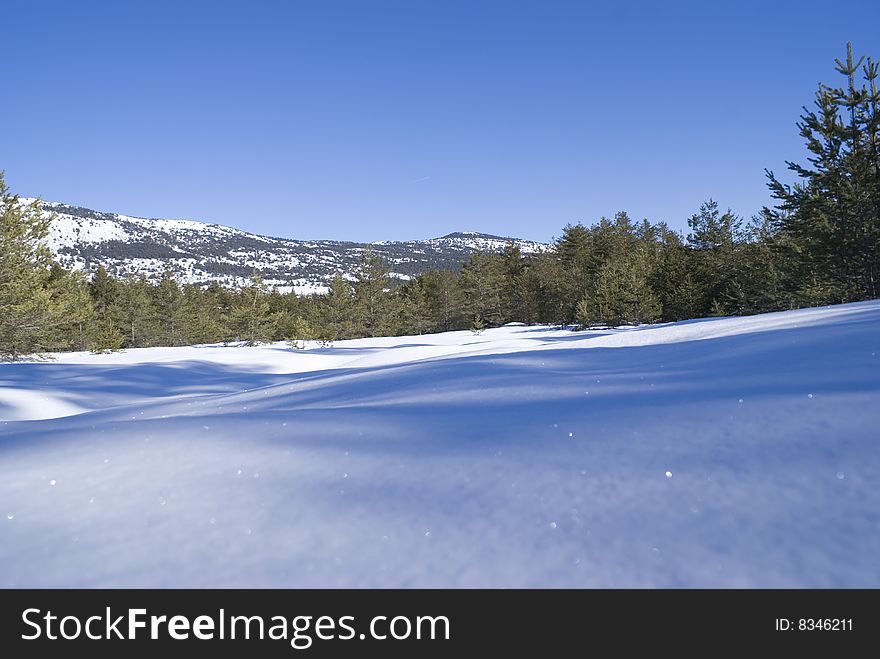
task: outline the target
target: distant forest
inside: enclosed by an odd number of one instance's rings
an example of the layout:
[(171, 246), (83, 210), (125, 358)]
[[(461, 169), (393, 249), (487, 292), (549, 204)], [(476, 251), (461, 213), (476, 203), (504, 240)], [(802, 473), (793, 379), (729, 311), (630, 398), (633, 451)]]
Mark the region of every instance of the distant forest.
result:
[(392, 282), (387, 264), (376, 254), (365, 253), (353, 281), (337, 275), (326, 295), (298, 296), (269, 289), (255, 272), (249, 284), (237, 289), (179, 284), (169, 269), (158, 283), (135, 277), (116, 279), (102, 268), (90, 279), (56, 265), (44, 243), (50, 222), (37, 202), (26, 204), (9, 191), (0, 173), (0, 359), (13, 360), (50, 351), (89, 350), (100, 352), (135, 347), (286, 340), (296, 349), (315, 339), (327, 345), (342, 339), (488, 328), (511, 322), (552, 324), (577, 328), (672, 321), (709, 316), (739, 315), (876, 298), (880, 287), (880, 97), (877, 86), (878, 64), (870, 58), (854, 58), (849, 44), (845, 60), (835, 60), (843, 86), (819, 86), (812, 109), (805, 108), (797, 127), (810, 153), (806, 164), (786, 163), (799, 182), (788, 186), (767, 170), (769, 190), (775, 203), (747, 221), (709, 200), (689, 219), (687, 236), (672, 230), (663, 223), (635, 222), (622, 212), (591, 225), (567, 225), (549, 252), (524, 255), (512, 244), (501, 253), (473, 253), (457, 272), (435, 269), (399, 285)]

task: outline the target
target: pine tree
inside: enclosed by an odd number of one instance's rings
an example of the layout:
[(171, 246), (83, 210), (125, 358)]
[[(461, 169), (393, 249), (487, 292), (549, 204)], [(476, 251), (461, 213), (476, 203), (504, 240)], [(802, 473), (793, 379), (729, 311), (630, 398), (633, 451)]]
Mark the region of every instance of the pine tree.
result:
[(89, 289), (95, 309), (102, 313), (109, 311), (110, 307), (115, 303), (118, 292), (118, 282), (110, 276), (103, 265), (100, 265), (93, 276), (89, 285)]
[(678, 281), (673, 289), (671, 298), (675, 311), (666, 318), (670, 320), (694, 319), (709, 314), (705, 306), (706, 302), (706, 286), (695, 278), (693, 271), (686, 271), (682, 279)]
[(483, 332), (486, 327), (486, 324), (483, 319), (479, 314), (474, 314), (471, 325), (471, 330), (474, 335), (479, 335)]
[(385, 291), (390, 287), (389, 268), (386, 262), (381, 257), (368, 249), (363, 255), (356, 271), (356, 281), (354, 286), (357, 317), (357, 333), (366, 337), (381, 336), (387, 334), (390, 324), (388, 298)]
[(793, 307), (794, 297), (785, 287), (786, 263), (783, 257), (783, 250), (771, 219), (765, 214), (753, 217), (747, 229), (749, 237), (740, 247), (736, 262), (737, 270), (735, 292), (739, 297), (736, 306), (738, 313), (747, 314), (761, 313)]
[(503, 274), (500, 257), (496, 254), (487, 253), (480, 251), (473, 252), (463, 267), (459, 280), (460, 287), (465, 296), (467, 312), (471, 316), (479, 316), (483, 322), (489, 325), (502, 325), (504, 315), (502, 303)]
[(534, 315), (534, 307), (530, 298), (532, 291), (532, 281), (529, 261), (522, 254), (520, 248), (512, 243), (507, 243), (501, 255), (502, 284), (501, 289), (501, 307), (503, 311), (502, 323), (513, 321), (522, 322), (532, 322)]
[(108, 352), (113, 352), (118, 350), (124, 345), (124, 336), (116, 325), (108, 309), (96, 312), (94, 318), (94, 323), (91, 329), (89, 342), (88, 344), (89, 350), (97, 354)]
[(643, 253), (636, 253), (629, 258), (610, 259), (601, 269), (597, 280), (595, 292), (582, 298), (577, 305), (577, 320), (583, 326), (601, 324), (607, 326), (653, 322), (660, 318), (662, 310), (659, 299), (648, 283), (649, 272), (647, 256)]
[(218, 332), (218, 340), (228, 343), (234, 339), (232, 330), (230, 326), (230, 319), (234, 302), (234, 297), (233, 292), (216, 282), (212, 282), (205, 290), (206, 305), (210, 308), (211, 317), (216, 321)]
[(741, 285), (738, 263), (739, 250), (743, 240), (742, 221), (729, 210), (722, 214), (716, 201), (710, 199), (701, 206), (700, 211), (687, 221), (692, 233), (688, 237), (688, 244), (692, 252), (692, 274), (704, 295), (699, 305), (699, 315), (729, 315), (742, 312)]
[(196, 284), (188, 284), (183, 287), (184, 322), (183, 327), (187, 342), (191, 344), (202, 344), (220, 342), (224, 337), (223, 327), (219, 321), (219, 313), (214, 303), (213, 297), (206, 291)]
[(453, 272), (446, 270), (431, 270), (418, 278), (422, 283), (425, 296), (425, 302), (430, 319), (430, 331), (442, 332), (466, 328), (467, 321), (464, 312), (464, 304), (463, 295), (457, 277)]
[(301, 316), (294, 316), (286, 333), (286, 340), (289, 346), (295, 349), (304, 349), (308, 341), (316, 338), (315, 331), (305, 318)]
[(60, 351), (67, 350), (85, 350), (89, 348), (94, 322), (94, 311), (89, 291), (89, 285), (84, 273), (75, 271), (71, 272), (65, 270), (56, 263), (50, 269), (48, 281), (50, 296), (57, 308), (55, 314), (58, 319), (54, 329), (51, 349)]
[(44, 241), (48, 233), (50, 218), (44, 215), (39, 200), (23, 204), (18, 195), (11, 194), (0, 171), (0, 359), (15, 361), (25, 356), (44, 351), (51, 347), (53, 330), (59, 319), (57, 311), (48, 286), (50, 255)]
[(184, 344), (184, 325), (185, 319), (183, 299), (179, 286), (171, 269), (166, 268), (158, 285), (152, 288), (153, 300), (156, 311), (156, 317), (158, 325), (157, 341), (158, 345), (167, 346), (176, 346)]
[(595, 287), (595, 278), (598, 269), (593, 256), (591, 231), (582, 224), (578, 223), (574, 225), (566, 225), (563, 230), (563, 234), (554, 244), (555, 264), (552, 268), (545, 264), (541, 271), (557, 303), (557, 308), (552, 321), (561, 325), (567, 324), (573, 321), (576, 315), (576, 305)]
[(694, 263), (696, 259), (693, 252), (685, 246), (683, 238), (676, 232), (671, 230), (661, 222), (657, 227), (658, 252), (654, 269), (649, 282), (659, 298), (663, 312), (661, 319), (665, 321), (674, 321), (697, 317), (702, 314), (704, 301), (707, 297), (705, 284), (697, 280), (694, 273)]
[(542, 286), (536, 268), (537, 259), (533, 256), (526, 259), (527, 265), (511, 284), (512, 294), (519, 304), (518, 318), (511, 315), (511, 320), (517, 320), (529, 324), (539, 322), (542, 308), (545, 302), (542, 298)]
[(325, 341), (331, 342), (355, 337), (353, 324), (355, 312), (353, 291), (351, 283), (340, 275), (336, 275), (330, 283), (330, 287), (326, 296), (322, 296), (321, 302), (323, 307), (323, 326), (319, 330), (319, 338)]
[(534, 280), (533, 295), (537, 321), (561, 326), (566, 324), (569, 319), (575, 318), (576, 312), (570, 311), (570, 302), (567, 282), (568, 276), (564, 269), (564, 264), (557, 254), (555, 248), (546, 253), (539, 254), (534, 260), (531, 270)]
[(271, 337), (272, 341), (286, 340), (290, 334), (290, 330), (295, 324), (295, 318), (302, 317), (295, 293), (283, 294), (276, 288), (270, 291), (267, 297), (267, 302), (269, 306), (269, 319), (271, 327)]
[[(636, 227), (625, 212), (617, 212), (613, 220), (604, 217), (588, 229), (581, 224), (566, 226), (562, 238), (556, 242), (560, 282), (558, 322), (566, 324), (583, 317), (583, 300), (594, 301), (596, 290), (600, 287), (607, 288), (609, 283), (599, 284), (600, 273), (610, 264), (626, 258), (643, 243), (643, 249), (655, 240), (653, 230), (643, 228), (648, 222)], [(542, 263), (539, 275), (548, 273), (547, 265)]]
[(249, 284), (240, 290), (237, 301), (231, 312), (230, 325), (233, 331), (246, 346), (253, 346), (267, 341), (272, 338), (273, 328), (269, 313), (268, 292), (261, 276), (254, 270)]
[[(124, 346), (132, 348), (146, 347), (161, 342), (158, 318), (158, 312), (154, 303), (154, 298), (158, 298), (158, 294), (144, 276), (136, 277), (130, 276), (119, 283), (113, 311), (117, 324), (124, 336)], [(169, 290), (166, 294), (174, 293)]]
[(836, 60), (836, 70), (846, 78), (846, 86), (838, 88), (821, 84), (815, 96), (815, 110), (805, 109), (797, 125), (811, 155), (806, 166), (787, 161), (787, 166), (800, 180), (792, 185), (781, 183), (770, 170), (766, 172), (771, 193), (779, 204), (769, 214), (780, 232), (781, 244), (788, 248), (787, 257), (797, 264), (791, 271), (794, 280), (791, 285), (800, 287), (806, 303), (846, 301), (877, 297), (880, 293), (880, 131), (880, 95), (877, 88), (878, 64), (869, 58), (863, 67), (864, 58), (854, 59), (851, 44), (847, 44), (846, 61)]
[(273, 310), (273, 305), (271, 301), (269, 303), (269, 320), (271, 327), (272, 340), (286, 340), (295, 334), (296, 321), (297, 317), (305, 319), (301, 316), (286, 310)]
[(394, 295), (389, 298), (393, 318), (395, 322), (393, 328), (395, 334), (422, 334), (432, 331), (433, 326), (426, 287), (423, 278), (418, 277), (410, 280), (396, 290)]
[(89, 287), (93, 311), (93, 318), (89, 328), (88, 348), (93, 352), (100, 353), (118, 350), (124, 343), (124, 338), (115, 321), (115, 314), (120, 288), (119, 282), (110, 276), (102, 264), (92, 277)]

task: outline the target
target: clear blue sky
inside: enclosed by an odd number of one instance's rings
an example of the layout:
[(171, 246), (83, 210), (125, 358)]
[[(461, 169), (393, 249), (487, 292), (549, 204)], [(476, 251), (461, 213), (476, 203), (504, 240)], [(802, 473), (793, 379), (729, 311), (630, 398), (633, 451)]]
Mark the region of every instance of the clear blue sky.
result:
[(591, 222), (620, 210), (679, 228), (709, 196), (749, 217), (769, 201), (762, 168), (784, 171), (784, 161), (804, 154), (794, 123), (820, 81), (837, 82), (832, 62), (852, 39), (857, 51), (880, 57), (880, 2), (744, 2), (535, 2), (460, 0), (243, 1), (53, 2), (6, 0), (0, 5), (2, 81), (0, 109), (0, 167), (19, 194), (141, 216), (198, 219), (286, 237), (366, 240), (425, 238), (465, 229), (548, 241), (568, 222)]

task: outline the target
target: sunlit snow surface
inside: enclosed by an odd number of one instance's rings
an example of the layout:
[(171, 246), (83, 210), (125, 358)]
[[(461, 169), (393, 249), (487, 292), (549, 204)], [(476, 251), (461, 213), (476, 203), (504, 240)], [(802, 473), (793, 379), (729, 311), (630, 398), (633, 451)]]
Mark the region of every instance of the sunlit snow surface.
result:
[(807, 587), (880, 585), (880, 303), (873, 302), (736, 319), (715, 319), (622, 330), (579, 332), (520, 326), (484, 331), (350, 341), (296, 352), (283, 345), (132, 350), (114, 355), (65, 354), (50, 362), (0, 365), (0, 586), (180, 586)]

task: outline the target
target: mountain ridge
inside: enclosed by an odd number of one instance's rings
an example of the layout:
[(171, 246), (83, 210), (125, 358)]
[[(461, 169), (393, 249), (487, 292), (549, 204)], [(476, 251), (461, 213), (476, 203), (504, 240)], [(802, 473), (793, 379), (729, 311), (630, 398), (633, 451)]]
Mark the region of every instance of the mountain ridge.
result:
[(43, 202), (44, 212), (53, 216), (47, 243), (55, 258), (63, 267), (92, 272), (101, 264), (114, 276), (143, 275), (153, 280), (169, 267), (182, 282), (206, 285), (215, 281), (226, 286), (237, 286), (246, 283), (255, 269), (267, 284), (285, 292), (291, 290), (304, 294), (325, 292), (334, 276), (339, 275), (351, 279), (364, 252), (371, 250), (388, 261), (392, 279), (405, 281), (431, 269), (458, 269), (463, 261), (475, 251), (501, 251), (507, 243), (517, 246), (524, 253), (536, 253), (549, 248), (544, 243), (469, 231), (455, 231), (436, 238), (406, 241), (385, 240), (368, 243), (334, 240), (304, 240), (257, 234), (226, 225), (182, 219), (145, 218), (117, 213), (105, 212), (59, 202)]

